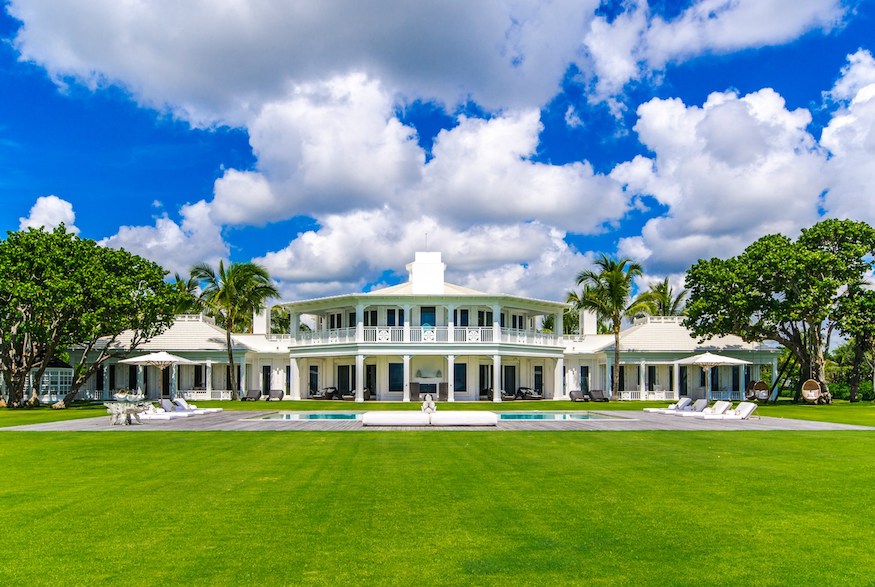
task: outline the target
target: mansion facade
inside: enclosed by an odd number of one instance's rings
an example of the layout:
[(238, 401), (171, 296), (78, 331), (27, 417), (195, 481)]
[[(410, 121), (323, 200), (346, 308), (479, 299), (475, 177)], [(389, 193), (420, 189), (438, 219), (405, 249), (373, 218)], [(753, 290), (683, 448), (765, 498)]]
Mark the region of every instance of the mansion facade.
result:
[[(271, 334), (270, 308), (254, 317), (253, 334), (232, 334), (234, 360), (242, 395), (256, 389), (266, 396), (277, 389), (285, 399), (305, 399), (321, 395), (328, 389), (345, 398), (361, 402), (368, 400), (416, 401), (427, 392), (440, 401), (500, 401), (523, 386), (548, 399), (566, 399), (572, 390), (611, 389), (614, 336), (597, 334), (595, 316), (582, 312), (580, 334), (570, 336), (545, 332), (541, 325), (548, 318), (561, 325), (567, 304), (505, 294), (489, 294), (444, 282), (445, 267), (438, 252), (418, 252), (408, 267), (408, 282), (368, 292), (280, 303), (291, 319), (288, 334)], [(681, 366), (675, 361), (706, 350), (749, 361), (745, 367), (715, 367), (710, 376), (712, 396), (740, 397), (749, 381), (759, 379), (763, 364), (775, 374), (779, 347), (747, 343), (734, 335), (698, 341), (689, 334), (678, 317), (651, 316), (640, 319), (621, 333), (621, 337), (620, 399), (675, 399), (681, 396), (703, 397), (706, 378), (700, 368)], [(102, 400), (122, 389), (139, 389), (152, 398), (182, 396), (191, 399), (230, 399), (228, 384), (230, 373), (224, 331), (203, 315), (181, 315), (169, 329), (138, 348), (136, 355), (165, 350), (194, 363), (161, 368), (111, 363), (89, 380), (81, 394)]]

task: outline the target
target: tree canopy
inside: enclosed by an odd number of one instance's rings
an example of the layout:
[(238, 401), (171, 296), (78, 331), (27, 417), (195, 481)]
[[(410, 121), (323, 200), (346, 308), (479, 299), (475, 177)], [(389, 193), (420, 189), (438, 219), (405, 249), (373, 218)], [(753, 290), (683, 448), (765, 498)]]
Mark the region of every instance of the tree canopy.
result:
[(250, 262), (240, 263), (232, 263), (226, 267), (220, 260), (217, 271), (207, 264), (199, 264), (191, 269), (191, 276), (201, 283), (202, 289), (200, 298), (207, 311), (226, 332), (226, 341), (230, 370), (230, 383), (232, 399), (238, 399), (238, 383), (234, 362), (231, 335), (232, 330), (247, 330), (251, 324), (253, 313), (264, 308), (265, 301), (280, 294), (271, 281), (268, 272), (264, 267)]
[[(127, 355), (145, 341), (161, 332), (171, 324), (178, 297), (172, 287), (164, 281), (165, 271), (157, 264), (123, 250), (102, 247), (92, 240), (80, 238), (61, 225), (51, 232), (31, 228), (25, 231), (11, 232), (0, 245), (0, 361), (11, 407), (20, 406), (24, 396), (27, 375), (33, 371), (33, 381), (36, 386), (49, 362), (61, 351), (74, 347), (82, 350), (81, 358), (74, 368), (74, 377), (70, 391), (62, 405), (69, 405), (85, 381), (111, 357)], [(86, 357), (91, 350), (98, 351), (97, 356)], [(125, 331), (124, 341), (118, 338)]]
[(727, 259), (700, 260), (687, 271), (686, 284), (690, 292), (685, 323), (697, 337), (734, 334), (748, 341), (774, 340), (788, 348), (799, 362), (802, 379), (813, 378), (828, 392), (824, 368), (824, 355), (834, 329), (850, 334), (862, 320), (872, 322), (875, 317), (862, 303), (851, 303), (856, 299), (863, 299), (861, 284), (872, 269), (872, 255), (875, 251), (875, 230), (865, 223), (846, 220), (825, 220), (803, 231), (796, 241), (779, 234), (764, 236), (752, 244), (740, 255)]

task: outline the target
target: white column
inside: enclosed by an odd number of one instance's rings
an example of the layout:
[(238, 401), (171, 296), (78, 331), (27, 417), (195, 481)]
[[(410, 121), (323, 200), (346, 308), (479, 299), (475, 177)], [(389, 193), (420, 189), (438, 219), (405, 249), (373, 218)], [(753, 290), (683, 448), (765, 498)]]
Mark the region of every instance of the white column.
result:
[(564, 316), (562, 313), (554, 314), (554, 334), (557, 338), (557, 341), (561, 341), (564, 334)]
[(646, 397), (647, 384), (646, 379), (646, 364), (645, 360), (641, 360), (639, 364), (639, 389), (640, 399), (645, 399)]
[(212, 397), (210, 392), (212, 391), (212, 361), (205, 361), (205, 388), (210, 398)]
[(137, 391), (142, 394), (147, 395), (147, 390), (145, 389), (144, 366), (142, 365), (137, 365)]
[(454, 365), (455, 355), (447, 355), (447, 369), (448, 391), (447, 402), (455, 402), (454, 391)]
[(301, 399), (300, 371), (299, 366), (298, 359), (293, 357), (294, 358), (290, 358), (290, 375), (289, 388), (287, 392), (292, 400), (297, 400)]
[(299, 313), (295, 312), (290, 312), (289, 333), (293, 339), (297, 337), (298, 332), (300, 328), (300, 317)]
[[(496, 304), (492, 306), (493, 318), (493, 341), (497, 343), (501, 341), (501, 332), (500, 323), (501, 313), (501, 309), (500, 305)], [(498, 384), (495, 387), (496, 391), (498, 388)]]
[(608, 395), (609, 399), (613, 401), (618, 398), (613, 397), (613, 386), (612, 382), (613, 372), (613, 353), (607, 353), (606, 360), (604, 390)]
[(673, 394), (673, 399), (676, 401), (680, 399), (680, 367), (678, 363), (674, 363), (672, 368), (673, 370), (673, 389), (671, 390)]
[[(410, 355), (403, 355), (403, 390), (402, 401), (406, 402), (410, 401)], [(405, 312), (405, 331), (409, 328), (409, 324), (407, 321), (406, 310)]]
[(364, 356), (358, 352), (355, 357), (356, 376), (355, 377), (355, 402), (364, 402), (363, 388), (364, 390)]
[(447, 313), (447, 320), (448, 342), (455, 342), (455, 335), (454, 331), (455, 323), (453, 314), (456, 308), (456, 305), (446, 305)]
[(567, 399), (567, 395), (565, 391), (563, 382), (564, 380), (564, 358), (558, 358), (554, 369), (553, 398), (555, 400)]
[(493, 402), (501, 402), (501, 355), (493, 355)]
[[(409, 304), (403, 306), (404, 313), (403, 334), (403, 342), (410, 342), (411, 312), (411, 307)], [(408, 381), (408, 378), (405, 378), (405, 381)], [(408, 400), (404, 400), (409, 402), (409, 397)], [(408, 358), (409, 361), (409, 355)]]
[(240, 366), (240, 378), (238, 383), (238, 387), (242, 397), (247, 392), (247, 382), (246, 363), (244, 357), (239, 364)]
[(356, 321), (356, 342), (363, 342), (364, 338), (363, 330), (364, 326), (363, 322), (364, 320), (364, 304), (357, 304), (355, 309)]
[(178, 393), (178, 373), (179, 365), (170, 365), (170, 392), (171, 398), (176, 398)]

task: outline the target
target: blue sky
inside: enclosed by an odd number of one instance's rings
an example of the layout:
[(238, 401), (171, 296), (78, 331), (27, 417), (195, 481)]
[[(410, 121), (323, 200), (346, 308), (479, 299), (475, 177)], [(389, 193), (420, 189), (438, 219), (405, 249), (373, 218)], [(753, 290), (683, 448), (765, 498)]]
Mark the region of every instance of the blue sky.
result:
[(573, 286), (573, 277), (599, 253), (631, 256), (645, 265), (645, 283), (667, 275), (679, 285), (685, 269), (699, 257), (735, 255), (756, 238), (775, 231), (790, 235), (824, 217), (849, 217), (875, 223), (875, 199), (867, 195), (875, 181), (875, 10), (872, 3), (835, 0), (704, 0), (696, 2), (588, 1), (443, 3), (368, 2), (355, 7), (329, 2), (267, 6), (239, 0), (216, 0), (208, 13), (176, 2), (12, 0), (0, 12), (0, 229), (64, 222), (82, 235), (147, 256), (182, 274), (197, 261), (254, 260), (267, 266), (288, 299), (362, 290), (400, 280), (416, 249), (442, 250), (449, 280), (479, 289), (559, 299)]

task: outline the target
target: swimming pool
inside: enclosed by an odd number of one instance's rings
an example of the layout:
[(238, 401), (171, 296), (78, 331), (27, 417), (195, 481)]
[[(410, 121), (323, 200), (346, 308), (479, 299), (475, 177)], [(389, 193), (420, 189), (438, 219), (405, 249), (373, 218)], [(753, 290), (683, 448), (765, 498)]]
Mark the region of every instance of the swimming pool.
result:
[(283, 421), (306, 421), (329, 420), (361, 420), (362, 416), (362, 412), (278, 412), (257, 418), (260, 420)]
[(499, 414), (499, 419), (507, 421), (535, 420), (546, 421), (595, 420), (602, 420), (613, 419), (615, 417), (599, 414), (580, 412), (505, 412)]

